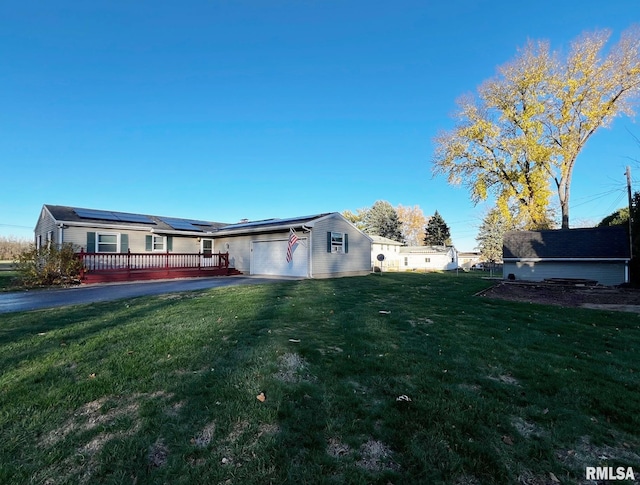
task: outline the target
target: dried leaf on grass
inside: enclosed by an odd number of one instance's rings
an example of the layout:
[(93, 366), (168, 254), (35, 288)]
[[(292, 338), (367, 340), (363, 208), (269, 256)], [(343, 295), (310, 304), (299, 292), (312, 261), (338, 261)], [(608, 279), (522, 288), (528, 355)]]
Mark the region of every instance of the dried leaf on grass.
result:
[(502, 441), (506, 444), (510, 446), (513, 446), (514, 442), (513, 443), (513, 438), (507, 435), (503, 435), (502, 437)]

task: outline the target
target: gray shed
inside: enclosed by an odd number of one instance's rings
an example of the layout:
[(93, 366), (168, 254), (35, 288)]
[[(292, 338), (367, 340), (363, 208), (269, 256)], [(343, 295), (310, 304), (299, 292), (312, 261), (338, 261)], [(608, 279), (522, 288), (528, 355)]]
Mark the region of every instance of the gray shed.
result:
[(552, 278), (565, 278), (594, 280), (603, 285), (617, 285), (629, 282), (629, 268), (630, 254), (628, 232), (624, 226), (535, 231), (510, 231), (505, 234), (503, 244), (504, 277), (511, 275), (517, 280), (540, 281)]

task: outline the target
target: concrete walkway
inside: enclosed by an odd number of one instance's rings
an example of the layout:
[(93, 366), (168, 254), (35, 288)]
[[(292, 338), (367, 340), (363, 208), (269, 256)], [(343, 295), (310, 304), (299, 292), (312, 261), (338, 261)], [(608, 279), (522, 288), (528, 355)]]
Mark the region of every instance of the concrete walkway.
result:
[(206, 289), (220, 287), (270, 283), (299, 280), (299, 278), (242, 276), (180, 279), (158, 281), (84, 285), (78, 287), (59, 289), (49, 289), (4, 293), (0, 293), (0, 313), (6, 313), (35, 310), (58, 307), (147, 296)]

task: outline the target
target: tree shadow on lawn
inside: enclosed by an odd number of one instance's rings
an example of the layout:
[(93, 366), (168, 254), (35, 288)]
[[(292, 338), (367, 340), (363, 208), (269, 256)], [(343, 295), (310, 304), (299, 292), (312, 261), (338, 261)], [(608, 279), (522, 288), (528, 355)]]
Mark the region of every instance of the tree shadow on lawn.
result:
[(59, 358), (64, 359), (64, 349), (83, 344), (95, 337), (123, 326), (130, 320), (143, 319), (166, 308), (169, 303), (161, 298), (156, 301), (152, 300), (141, 305), (137, 302), (144, 300), (145, 296), (139, 298), (75, 306), (70, 308), (41, 310), (0, 315), (0, 348), (4, 348), (0, 361), (0, 368), (10, 369), (23, 362), (36, 361), (57, 351), (61, 354)]
[[(468, 295), (471, 288), (442, 278), (386, 276), (370, 278), (291, 282), (233, 290), (200, 292), (193, 299), (156, 297), (129, 313), (123, 311), (122, 318), (157, 318), (157, 326), (148, 325), (137, 334), (140, 340), (132, 355), (133, 369), (108, 359), (115, 352), (121, 353), (134, 342), (110, 342), (113, 347), (104, 350), (104, 359), (114, 376), (120, 365), (132, 381), (103, 382), (101, 376), (81, 382), (84, 390), (71, 417), (56, 429), (62, 437), (46, 449), (58, 464), (35, 463), (40, 481), (62, 476), (61, 482), (119, 481), (189, 483), (238, 483), (382, 483), (393, 482), (504, 483), (526, 478), (545, 480), (544, 472), (563, 470), (554, 454), (553, 435), (538, 423), (553, 427), (555, 394), (531, 399), (529, 383), (511, 376), (515, 354), (505, 356), (504, 328), (482, 329), (476, 316), (455, 308), (455, 300), (445, 300), (440, 285), (450, 283), (452, 295)], [(79, 342), (101, 332), (99, 321), (75, 335)], [(508, 318), (509, 308), (484, 302), (482, 307)], [(63, 315), (80, 323), (82, 308)], [(147, 360), (134, 361), (138, 354), (154, 354), (152, 368)], [(217, 303), (227, 295), (234, 295), (235, 307)], [(108, 330), (118, 325), (116, 311), (105, 324)], [(97, 320), (102, 305), (90, 306)], [(167, 332), (158, 343), (154, 332)], [(538, 462), (531, 473), (528, 462)]]

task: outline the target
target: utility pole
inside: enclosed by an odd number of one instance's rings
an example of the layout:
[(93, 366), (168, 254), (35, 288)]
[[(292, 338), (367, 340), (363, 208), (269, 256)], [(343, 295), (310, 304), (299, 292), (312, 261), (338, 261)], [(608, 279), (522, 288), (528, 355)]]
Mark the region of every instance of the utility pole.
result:
[(631, 176), (630, 167), (628, 166), (626, 167), (627, 189), (628, 195), (629, 217), (628, 221), (630, 252), (630, 259), (634, 258), (633, 257), (633, 240), (632, 229), (633, 225), (632, 224), (632, 213), (633, 215), (632, 206), (632, 201), (631, 180)]

